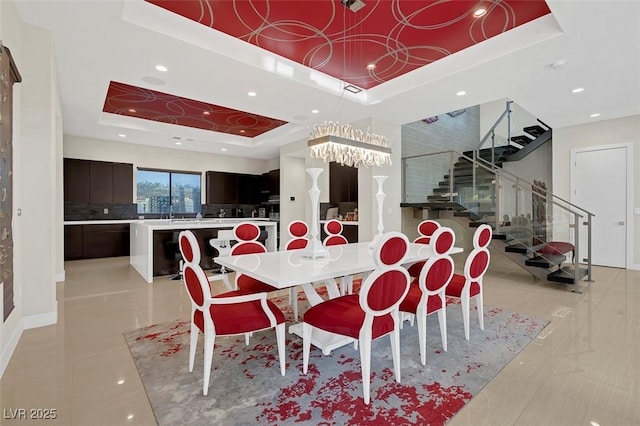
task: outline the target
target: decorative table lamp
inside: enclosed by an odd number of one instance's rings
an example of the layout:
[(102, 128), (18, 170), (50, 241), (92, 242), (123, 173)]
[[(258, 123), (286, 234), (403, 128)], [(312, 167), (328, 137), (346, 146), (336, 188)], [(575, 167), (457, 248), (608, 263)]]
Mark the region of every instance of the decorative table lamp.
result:
[(311, 237), (307, 246), (303, 251), (302, 256), (312, 258), (329, 257), (328, 250), (323, 245), (318, 236), (319, 228), (318, 224), (319, 222), (319, 201), (320, 191), (317, 184), (318, 178), (323, 169), (321, 168), (309, 168), (305, 170), (312, 177), (312, 185), (309, 191), (309, 196), (311, 204), (312, 217), (310, 233)]
[(376, 194), (378, 217), (377, 233), (369, 245), (369, 248), (373, 248), (377, 244), (378, 240), (382, 237), (384, 228), (383, 221), (383, 205), (385, 197), (385, 193), (383, 192), (382, 187), (384, 182), (389, 176), (372, 176), (377, 183), (378, 189)]

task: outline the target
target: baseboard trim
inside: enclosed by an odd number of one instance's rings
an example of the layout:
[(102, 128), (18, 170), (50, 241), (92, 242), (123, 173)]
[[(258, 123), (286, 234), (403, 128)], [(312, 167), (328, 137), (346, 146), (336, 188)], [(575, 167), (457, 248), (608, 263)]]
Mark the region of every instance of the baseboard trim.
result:
[(16, 348), (21, 336), (23, 331), (23, 326), (19, 325), (8, 340), (6, 345), (0, 353), (0, 378), (2, 377), (9, 362)]
[(58, 317), (58, 311), (57, 302), (56, 300), (54, 311), (36, 315), (24, 316), (22, 320), (22, 325), (24, 330), (46, 326), (56, 324)]
[(640, 264), (635, 263), (633, 264), (628, 265), (627, 269), (632, 270), (640, 270)]
[(60, 273), (56, 273), (56, 274), (55, 278), (56, 282), (61, 282), (65, 281), (65, 272), (64, 270)]

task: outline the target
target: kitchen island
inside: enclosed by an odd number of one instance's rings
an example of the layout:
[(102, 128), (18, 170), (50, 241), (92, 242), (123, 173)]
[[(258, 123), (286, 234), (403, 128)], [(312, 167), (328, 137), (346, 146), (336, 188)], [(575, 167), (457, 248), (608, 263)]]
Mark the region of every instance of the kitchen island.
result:
[(210, 247), (207, 241), (211, 238), (216, 238), (219, 230), (229, 230), (239, 223), (244, 222), (252, 222), (259, 226), (261, 230), (266, 231), (265, 245), (268, 251), (275, 251), (277, 247), (277, 222), (252, 218), (243, 219), (239, 218), (221, 219), (203, 219), (139, 220), (131, 223), (130, 236), (130, 263), (136, 270), (148, 283), (152, 283), (155, 276), (177, 273), (179, 269), (179, 259), (177, 255), (177, 234), (183, 230), (192, 230), (200, 242), (203, 268), (212, 267), (212, 260), (215, 250)]

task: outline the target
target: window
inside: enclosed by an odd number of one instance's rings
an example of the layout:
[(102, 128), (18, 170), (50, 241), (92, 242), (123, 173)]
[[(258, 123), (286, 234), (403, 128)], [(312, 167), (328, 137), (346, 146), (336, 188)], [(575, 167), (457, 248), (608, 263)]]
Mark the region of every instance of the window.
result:
[(142, 169), (137, 169), (137, 210), (139, 214), (145, 213), (170, 214), (197, 213), (201, 212), (201, 174), (197, 173)]

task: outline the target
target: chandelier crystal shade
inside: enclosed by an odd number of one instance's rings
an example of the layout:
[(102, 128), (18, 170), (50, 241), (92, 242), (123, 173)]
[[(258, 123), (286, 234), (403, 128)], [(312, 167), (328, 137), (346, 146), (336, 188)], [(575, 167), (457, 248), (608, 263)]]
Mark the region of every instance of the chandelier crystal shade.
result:
[(349, 124), (341, 124), (337, 122), (327, 121), (315, 126), (310, 132), (310, 138), (308, 142), (311, 157), (318, 158), (326, 162), (337, 162), (344, 165), (356, 167), (363, 166), (378, 166), (391, 165), (391, 151), (386, 137), (376, 134), (355, 129)]

